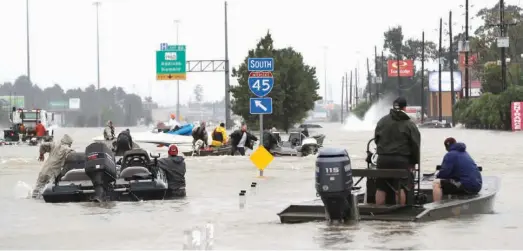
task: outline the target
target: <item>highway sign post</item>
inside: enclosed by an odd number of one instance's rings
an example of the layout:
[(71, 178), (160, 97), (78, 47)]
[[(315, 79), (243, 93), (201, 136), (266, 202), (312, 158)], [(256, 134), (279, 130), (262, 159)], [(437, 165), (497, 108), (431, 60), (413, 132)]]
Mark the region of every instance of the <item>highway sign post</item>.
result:
[[(274, 81), (272, 72), (274, 71), (274, 58), (248, 58), (247, 62), (249, 74), (248, 84), (251, 92), (259, 98), (250, 98), (250, 114), (259, 114), (260, 122), (260, 143), (258, 149), (251, 156), (251, 161), (256, 165), (260, 172), (260, 176), (263, 176), (263, 171), (268, 164), (272, 161), (272, 158), (258, 157), (257, 156), (265, 155), (268, 153), (268, 149), (266, 149), (261, 145), (263, 141), (263, 114), (272, 114), (272, 98), (266, 97), (272, 90), (274, 85)], [(254, 161), (260, 159), (268, 160), (266, 161)]]
[(169, 45), (163, 42), (160, 46), (160, 50), (156, 52), (156, 80), (186, 80), (186, 45)]

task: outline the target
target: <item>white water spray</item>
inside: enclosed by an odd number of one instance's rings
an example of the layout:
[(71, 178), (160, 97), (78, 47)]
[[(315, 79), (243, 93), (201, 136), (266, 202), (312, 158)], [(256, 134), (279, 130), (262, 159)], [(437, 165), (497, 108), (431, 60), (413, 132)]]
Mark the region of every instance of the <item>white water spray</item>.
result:
[(393, 97), (388, 96), (379, 100), (377, 103), (373, 104), (365, 114), (363, 119), (358, 118), (355, 114), (350, 114), (344, 123), (344, 129), (350, 131), (370, 131), (375, 129), (376, 124), (383, 116), (387, 114), (392, 107)]
[(30, 198), (32, 194), (32, 190), (33, 190), (32, 186), (27, 183), (22, 181), (18, 181), (14, 188), (14, 192), (13, 190), (14, 196), (16, 198), (23, 199)]

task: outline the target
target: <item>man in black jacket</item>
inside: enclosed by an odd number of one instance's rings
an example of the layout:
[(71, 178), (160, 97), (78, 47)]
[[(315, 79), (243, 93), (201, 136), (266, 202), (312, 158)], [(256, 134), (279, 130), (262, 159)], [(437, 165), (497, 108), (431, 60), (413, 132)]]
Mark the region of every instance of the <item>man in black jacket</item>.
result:
[(208, 134), (206, 130), (206, 124), (205, 122), (201, 122), (199, 126), (194, 128), (192, 132), (193, 142), (193, 148), (195, 145), (196, 141), (201, 140), (204, 142), (204, 146), (208, 146)]
[(178, 155), (178, 150), (177, 146), (173, 144), (169, 146), (168, 157), (159, 159), (158, 162), (159, 168), (165, 172), (167, 178), (168, 186), (168, 191), (166, 194), (167, 197), (186, 197), (186, 183), (185, 178), (186, 168), (186, 164), (183, 157)]
[[(399, 97), (393, 103), (393, 109), (391, 109), (389, 114), (380, 119), (375, 128), (375, 141), (377, 148), (376, 154), (378, 154), (377, 169), (399, 169), (412, 170), (415, 165), (419, 164), (421, 139), (419, 130), (415, 124), (405, 112), (407, 105), (406, 99)], [(376, 205), (385, 205), (386, 195), (393, 192), (390, 186), (395, 188), (406, 186), (410, 186), (412, 184), (406, 184), (405, 180), (391, 179), (376, 179)], [(404, 189), (400, 189), (400, 197), (396, 196), (396, 202), (399, 199), (401, 205), (406, 205), (406, 195)]]
[(246, 147), (252, 150), (255, 141), (258, 141), (258, 138), (247, 131), (247, 127), (246, 125), (242, 125), (241, 130), (236, 130), (229, 136), (232, 148), (231, 155), (235, 155), (236, 151), (238, 151), (243, 157), (245, 154), (245, 147)]
[(122, 131), (117, 137), (116, 141), (114, 143), (115, 151), (114, 149), (116, 157), (117, 156), (123, 156), (124, 153), (129, 150), (139, 148), (137, 144), (133, 142), (131, 134), (129, 129)]

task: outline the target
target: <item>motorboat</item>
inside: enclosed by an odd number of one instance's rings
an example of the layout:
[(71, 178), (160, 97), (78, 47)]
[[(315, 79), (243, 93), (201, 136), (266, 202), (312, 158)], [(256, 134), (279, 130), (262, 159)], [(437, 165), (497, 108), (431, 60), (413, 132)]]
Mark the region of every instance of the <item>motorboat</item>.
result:
[(70, 154), (66, 160), (61, 174), (53, 181), (46, 185), (41, 195), (47, 203), (98, 201), (131, 201), (168, 199), (168, 181), (172, 178), (167, 176), (167, 172), (161, 169), (157, 162), (160, 155), (153, 155), (142, 149), (133, 149), (125, 152), (123, 156), (116, 158), (110, 148), (102, 142), (95, 142), (86, 147), (85, 152), (78, 152)]
[(306, 156), (316, 154), (321, 147), (323, 147), (323, 142), (325, 138), (325, 134), (321, 134), (308, 137), (301, 131), (294, 131), (289, 133), (289, 137), (287, 141), (281, 141), (280, 132), (271, 132), (278, 140), (278, 146), (273, 149), (268, 150), (275, 156)]
[(202, 140), (198, 140), (192, 148), (192, 149), (193, 150), (181, 152), (186, 156), (198, 157), (215, 156), (221, 156), (228, 155), (230, 154), (232, 150), (232, 146), (230, 145), (225, 145), (218, 147), (204, 147), (204, 143)]
[[(376, 169), (377, 155), (368, 149), (372, 139), (367, 146), (367, 169), (352, 169), (349, 155), (345, 149), (336, 149), (330, 148), (321, 150), (316, 162), (316, 187), (317, 195), (320, 199), (290, 205), (278, 214), (282, 223), (295, 223), (326, 220), (334, 221), (361, 220), (420, 222), (438, 220), (462, 215), (477, 214), (487, 214), (493, 212), (495, 197), (499, 189), (500, 182), (498, 177), (489, 176), (483, 177), (483, 183), (482, 190), (476, 195), (444, 195), (443, 201), (433, 202), (432, 197), (432, 182), (439, 167), (436, 167), (436, 172), (421, 175), (419, 166), (414, 171), (393, 169)], [(375, 193), (376, 189), (375, 182), (376, 178), (407, 179), (411, 188), (407, 190), (407, 202), (404, 206), (395, 204), (394, 193), (388, 194), (386, 205), (381, 206), (375, 205)], [(364, 178), (367, 182), (364, 187), (358, 186)], [(401, 188), (397, 187), (393, 191), (397, 191)]]
[(159, 126), (151, 131), (154, 133), (158, 133), (160, 132), (168, 134), (186, 136), (191, 136), (192, 131), (194, 127), (194, 125), (192, 124), (187, 124), (179, 126), (178, 126), (173, 129), (169, 128), (171, 127)]

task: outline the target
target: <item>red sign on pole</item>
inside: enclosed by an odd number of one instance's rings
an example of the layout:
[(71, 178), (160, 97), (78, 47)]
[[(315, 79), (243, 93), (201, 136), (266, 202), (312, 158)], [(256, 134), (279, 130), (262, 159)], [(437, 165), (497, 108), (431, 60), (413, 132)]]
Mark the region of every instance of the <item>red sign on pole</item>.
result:
[(402, 77), (410, 77), (414, 76), (414, 72), (413, 61), (411, 60), (399, 60), (399, 65), (397, 60), (388, 60), (388, 76), (391, 77), (398, 77), (398, 69), (399, 71), (399, 76)]
[(523, 102), (512, 102), (511, 107), (511, 113), (512, 127), (512, 131), (521, 131), (522, 129), (522, 125), (521, 125), (523, 113), (522, 109), (523, 107)]
[[(459, 56), (459, 64), (460, 68), (466, 67), (465, 66), (465, 54), (463, 53), (462, 52)], [(469, 55), (469, 66), (475, 64), (477, 61), (477, 55), (473, 54), (474, 55)]]
[(250, 72), (249, 74), (249, 78), (262, 78), (267, 77), (272, 78), (273, 76), (272, 72)]

